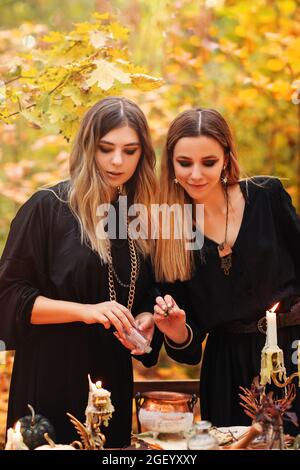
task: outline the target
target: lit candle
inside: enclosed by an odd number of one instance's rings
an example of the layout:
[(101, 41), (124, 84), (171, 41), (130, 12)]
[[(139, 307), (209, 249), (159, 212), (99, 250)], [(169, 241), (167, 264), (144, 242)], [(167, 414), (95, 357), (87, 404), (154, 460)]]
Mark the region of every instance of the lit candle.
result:
[(277, 326), (276, 315), (275, 311), (279, 304), (278, 302), (271, 310), (266, 312), (267, 328), (267, 334), (266, 343), (268, 347), (277, 347)]
[(273, 306), (271, 310), (266, 312), (267, 325), (266, 338), (266, 342), (264, 347), (261, 353), (261, 361), (260, 382), (264, 387), (267, 383), (271, 383), (273, 373), (277, 373), (279, 380), (286, 379), (286, 369), (285, 371), (283, 352), (278, 346), (277, 341), (277, 331), (276, 316), (275, 311), (279, 304), (278, 302), (277, 304)]
[(110, 392), (102, 387), (102, 382), (100, 381), (98, 381), (94, 384), (91, 380), (90, 375), (88, 375), (89, 385), (89, 397), (91, 401), (92, 399), (92, 397), (108, 397), (110, 396)]
[(15, 426), (15, 429), (11, 428), (8, 429), (7, 434), (7, 441), (6, 445), (5, 450), (28, 450), (28, 448), (24, 443), (22, 435), (20, 431), (21, 425), (22, 424), (18, 421)]

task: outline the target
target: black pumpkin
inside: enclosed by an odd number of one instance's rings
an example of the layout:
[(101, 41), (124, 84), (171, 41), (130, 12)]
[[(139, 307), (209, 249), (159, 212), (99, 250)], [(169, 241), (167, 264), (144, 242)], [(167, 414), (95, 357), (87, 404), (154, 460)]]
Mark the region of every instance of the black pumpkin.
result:
[(41, 415), (36, 415), (34, 410), (32, 406), (28, 404), (28, 408), (30, 409), (31, 415), (20, 418), (21, 428), (20, 430), (25, 444), (32, 450), (41, 445), (48, 444), (44, 437), (45, 432), (46, 434), (47, 432), (51, 439), (55, 441), (55, 431), (53, 426), (50, 421)]

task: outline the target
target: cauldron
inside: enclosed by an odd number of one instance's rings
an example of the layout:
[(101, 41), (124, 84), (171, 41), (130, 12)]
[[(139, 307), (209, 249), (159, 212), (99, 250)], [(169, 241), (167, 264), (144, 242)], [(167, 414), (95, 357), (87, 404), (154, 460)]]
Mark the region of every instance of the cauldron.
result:
[(156, 434), (163, 433), (180, 433), (188, 431), (192, 427), (194, 419), (193, 409), (197, 400), (197, 396), (183, 393), (158, 391), (152, 391), (150, 392), (140, 393), (136, 398), (138, 419), (143, 431), (151, 431)]

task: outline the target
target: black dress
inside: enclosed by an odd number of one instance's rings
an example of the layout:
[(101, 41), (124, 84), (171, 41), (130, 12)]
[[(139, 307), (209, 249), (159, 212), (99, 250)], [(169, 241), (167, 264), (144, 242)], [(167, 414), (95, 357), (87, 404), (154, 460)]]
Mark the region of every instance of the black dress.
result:
[[(254, 377), (259, 375), (261, 352), (267, 338), (261, 333), (233, 334), (226, 331), (226, 327), (233, 321), (238, 320), (249, 323), (264, 316), (267, 309), (272, 307), (277, 301), (281, 301), (278, 311), (286, 312), (300, 295), (300, 221), (291, 202), (291, 199), (279, 180), (259, 177), (252, 180), (241, 181), (240, 186), (246, 200), (244, 213), (239, 233), (233, 248), (232, 259), (232, 267), (227, 277), (221, 269), (217, 248), (217, 243), (205, 237), (203, 249), (196, 256), (196, 266), (194, 274), (189, 281), (160, 285), (163, 294), (170, 293), (185, 310), (187, 315), (187, 321), (193, 327), (194, 338), (190, 346), (182, 350), (176, 350), (165, 345), (169, 356), (180, 362), (191, 364), (197, 364), (201, 357), (201, 342), (209, 332), (203, 360), (200, 385), (200, 397), (202, 418), (207, 419), (217, 426), (248, 425), (250, 421), (239, 404), (239, 386), (249, 388)], [(296, 340), (300, 339), (300, 325), (278, 329), (278, 343), (284, 352), (287, 374), (297, 370), (297, 365), (295, 360)], [(298, 393), (295, 405), (300, 419), (300, 401)], [(291, 363), (293, 352), (295, 364)]]
[[(57, 442), (70, 442), (78, 437), (66, 414), (68, 411), (84, 423), (88, 394), (88, 373), (93, 381), (101, 380), (104, 388), (110, 391), (115, 411), (107, 429), (102, 430), (107, 438), (107, 447), (120, 447), (128, 444), (130, 439), (132, 410), (132, 385), (133, 379), (131, 353), (113, 336), (113, 328), (107, 330), (100, 324), (87, 324), (79, 322), (61, 324), (31, 325), (30, 318), (33, 305), (38, 295), (60, 300), (91, 304), (109, 300), (107, 266), (102, 264), (98, 255), (87, 246), (81, 244), (78, 224), (67, 204), (60, 201), (56, 195), (63, 199), (68, 182), (62, 182), (48, 190), (38, 191), (20, 208), (12, 224), (0, 265), (0, 339), (6, 343), (6, 349), (16, 349), (10, 392), (7, 425), (11, 426), (21, 417), (28, 414), (27, 403), (31, 404), (37, 412), (48, 418), (56, 428)], [(150, 263), (140, 256), (140, 269), (132, 312), (134, 316), (143, 311), (152, 311), (156, 294)], [(112, 242), (112, 255), (115, 269), (122, 282), (128, 283), (130, 275), (130, 260), (128, 242), (120, 239)], [(152, 353), (136, 357), (149, 367), (157, 362), (161, 342), (161, 336), (156, 329), (152, 344)], [(115, 282), (118, 302), (127, 305), (128, 290)]]

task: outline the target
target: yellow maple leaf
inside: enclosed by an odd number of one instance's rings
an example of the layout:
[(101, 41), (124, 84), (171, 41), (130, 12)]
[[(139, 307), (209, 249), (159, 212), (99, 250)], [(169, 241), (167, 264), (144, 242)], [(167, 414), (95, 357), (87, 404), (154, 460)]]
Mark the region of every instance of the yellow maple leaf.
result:
[(52, 105), (49, 111), (48, 116), (49, 114), (49, 119), (51, 123), (57, 123), (61, 121), (64, 117), (66, 113), (66, 112), (63, 106), (59, 105)]
[(51, 31), (50, 33), (46, 35), (42, 38), (44, 42), (49, 43), (59, 43), (63, 42), (64, 38), (63, 34), (57, 31)]
[(77, 117), (75, 118), (62, 121), (61, 126), (61, 132), (63, 135), (67, 140), (68, 141), (74, 137), (78, 129), (79, 123), (79, 121)]
[(82, 104), (82, 99), (80, 90), (78, 87), (70, 85), (66, 85), (61, 92), (62, 95), (70, 97), (74, 104), (77, 105), (77, 106)]
[(39, 128), (43, 127), (43, 119), (41, 113), (36, 110), (24, 110), (19, 113), (26, 119), (26, 120), (30, 122), (35, 126)]
[(129, 31), (128, 29), (118, 23), (115, 22), (110, 24), (110, 29), (113, 35), (114, 39), (118, 39), (126, 41), (128, 39)]
[(131, 82), (130, 74), (124, 72), (120, 68), (113, 64), (103, 59), (99, 59), (92, 62), (96, 65), (96, 69), (91, 73), (90, 78), (86, 82), (89, 87), (90, 87), (96, 84), (104, 90), (110, 89), (113, 85), (115, 80), (118, 80), (119, 82), (127, 84)]
[(146, 74), (139, 73), (137, 74), (133, 74), (129, 75), (131, 76), (132, 83), (140, 89), (144, 91), (150, 91), (160, 87), (165, 83), (162, 79), (153, 77)]
[(102, 48), (106, 43), (108, 38), (106, 34), (104, 32), (100, 31), (91, 31), (90, 34), (90, 43), (96, 48)]

